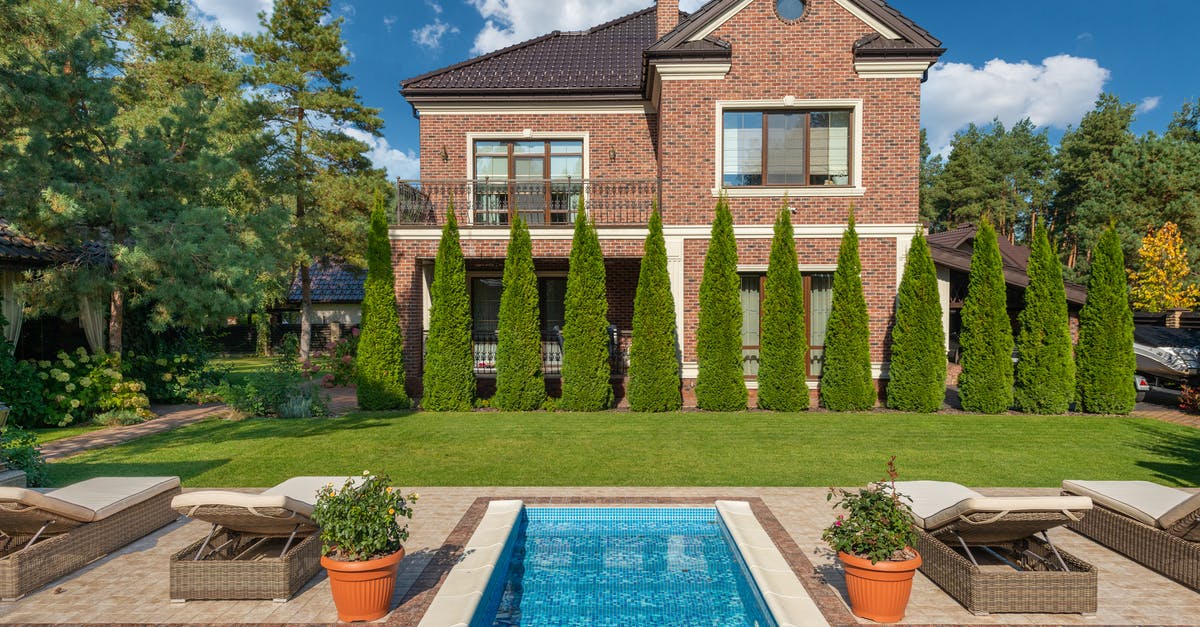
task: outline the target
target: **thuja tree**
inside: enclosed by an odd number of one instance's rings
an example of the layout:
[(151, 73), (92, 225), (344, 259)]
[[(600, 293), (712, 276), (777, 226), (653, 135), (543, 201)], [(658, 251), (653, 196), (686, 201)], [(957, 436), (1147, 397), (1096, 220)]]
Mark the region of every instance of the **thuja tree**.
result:
[(633, 335), (630, 351), (629, 378), (627, 396), (632, 411), (639, 412), (661, 412), (679, 410), (682, 405), (675, 311), (671, 289), (661, 215), (656, 205), (649, 221), (649, 235), (644, 245), (634, 303)]
[(831, 309), (826, 332), (823, 364), (819, 392), (821, 404), (832, 411), (853, 411), (874, 407), (877, 395), (871, 376), (869, 333), (869, 319), (861, 279), (861, 263), (854, 214), (851, 208), (848, 227), (842, 236), (834, 279)]
[(1089, 413), (1128, 414), (1133, 408), (1136, 392), (1131, 384), (1136, 364), (1133, 348), (1133, 322), (1125, 276), (1124, 257), (1119, 237), (1114, 226), (1110, 225), (1101, 236), (1093, 254), (1087, 300), (1080, 314), (1079, 342), (1077, 347), (1078, 365), (1078, 392), (1082, 410)]
[(524, 221), (518, 217), (513, 220), (502, 279), (502, 292), (499, 313), (498, 343), (496, 359), (496, 390), (492, 406), (507, 411), (529, 411), (541, 408), (546, 398), (542, 369), (542, 350), (539, 319), (539, 305), (530, 234)]
[(436, 259), (432, 286), (429, 330), (424, 366), (422, 408), (435, 411), (466, 411), (471, 409), (475, 395), (474, 361), (471, 340), (471, 318), (464, 259), (452, 201), (448, 208)]
[(1019, 360), (1016, 367), (1014, 398), (1017, 408), (1025, 412), (1043, 414), (1061, 414), (1067, 411), (1075, 393), (1075, 368), (1061, 262), (1051, 246), (1045, 228), (1039, 223), (1035, 228), (1027, 270), (1029, 284), (1025, 291), (1025, 307), (1019, 315), (1019, 329), (1017, 340)]
[(737, 273), (737, 252), (732, 218), (727, 199), (723, 196), (718, 200), (699, 293), (699, 324), (697, 332), (697, 352), (699, 371), (695, 392), (698, 406), (702, 409), (717, 411), (742, 410), (746, 408), (748, 394), (744, 383), (741, 333), (743, 314), (739, 296), (740, 279)]
[(962, 330), (960, 335), (962, 370), (959, 379), (959, 389), (963, 410), (984, 413), (1000, 413), (1009, 409), (1013, 401), (1012, 329), (1007, 307), (1006, 287), (996, 233), (989, 220), (985, 218), (976, 233), (967, 293), (962, 310)]
[(936, 271), (927, 242), (922, 234), (918, 232), (909, 249), (903, 276), (898, 291), (895, 322), (892, 332), (892, 354), (890, 366), (890, 378), (887, 388), (887, 407), (897, 410), (915, 412), (935, 412), (941, 407), (945, 395), (946, 349)]
[(410, 403), (405, 390), (405, 376), (403, 354), (403, 341), (396, 306), (395, 287), (385, 205), (383, 198), (377, 195), (372, 213), (368, 241), (368, 272), (364, 287), (361, 333), (358, 349), (357, 369), (357, 399), (360, 408), (366, 410), (382, 410), (408, 407)]
[(576, 411), (595, 411), (607, 408), (612, 403), (611, 368), (608, 348), (606, 276), (602, 250), (594, 225), (586, 217), (581, 196), (570, 256), (564, 316), (561, 408)]
[(793, 228), (790, 219), (790, 212), (786, 200), (777, 217), (767, 273), (762, 319), (758, 399), (759, 408), (783, 411), (800, 411), (808, 408), (809, 400), (804, 355), (808, 347), (804, 311), (803, 281), (798, 268)]

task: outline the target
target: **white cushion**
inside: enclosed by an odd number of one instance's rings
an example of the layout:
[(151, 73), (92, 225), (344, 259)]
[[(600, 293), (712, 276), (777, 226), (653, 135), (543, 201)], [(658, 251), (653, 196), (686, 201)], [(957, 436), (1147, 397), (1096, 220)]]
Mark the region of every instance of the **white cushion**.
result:
[(965, 500), (984, 496), (955, 482), (933, 481), (922, 481), (909, 481), (895, 482), (895, 490), (904, 498), (900, 499), (911, 508), (916, 524), (928, 529), (925, 520), (960, 503)]
[(1200, 494), (1195, 494), (1146, 481), (1094, 481), (1066, 480), (1061, 484), (1064, 491), (1089, 497), (1106, 508), (1119, 512), (1150, 526), (1166, 529), (1200, 507)]
[(348, 479), (352, 480), (359, 479), (343, 476), (300, 476), (291, 478), (263, 492), (264, 495), (284, 495), (296, 500), (312, 504), (316, 503), (318, 493), (323, 487), (330, 485), (340, 491)]
[(952, 482), (924, 481), (896, 482), (896, 489), (900, 494), (911, 497), (910, 507), (913, 511), (915, 523), (927, 530), (934, 530), (958, 519), (962, 516), (983, 513), (1084, 511), (1092, 509), (1091, 499), (1084, 497), (1052, 496), (989, 497)]

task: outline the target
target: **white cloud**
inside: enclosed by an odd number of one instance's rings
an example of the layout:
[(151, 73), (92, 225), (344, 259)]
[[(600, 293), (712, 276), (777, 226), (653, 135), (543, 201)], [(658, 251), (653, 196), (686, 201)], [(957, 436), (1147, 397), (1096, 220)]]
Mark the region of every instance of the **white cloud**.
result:
[(258, 12), (264, 12), (269, 16), (273, 10), (273, 0), (191, 0), (192, 7), (198, 16), (205, 22), (218, 24), (225, 30), (233, 34), (254, 33), (261, 31), (261, 26), (257, 16)]
[(1064, 128), (1079, 121), (1085, 113), (1093, 108), (1095, 100), (1110, 77), (1110, 71), (1101, 67), (1095, 59), (1060, 55), (1044, 59), (1039, 65), (1024, 61), (1013, 63), (998, 59), (991, 60), (981, 67), (959, 63), (940, 63), (932, 68), (922, 91), (922, 123), (927, 129), (930, 146), (938, 153), (945, 154), (953, 134), (970, 123), (987, 124), (995, 118), (1010, 126), (1027, 116), (1035, 125)]
[(425, 0), (425, 3), (435, 14), (440, 15), (443, 11), (443, 7), (437, 1), (433, 0)]
[(1151, 96), (1143, 99), (1136, 110), (1140, 113), (1147, 113), (1156, 109), (1161, 104), (1161, 97), (1157, 96)]
[(445, 23), (439, 19), (435, 19), (433, 23), (427, 24), (419, 29), (415, 29), (411, 31), (413, 40), (417, 44), (431, 50), (438, 49), (441, 45), (441, 38), (448, 33), (455, 34), (460, 32), (458, 28)]
[(472, 53), (480, 54), (492, 51), (557, 30), (569, 31), (585, 29), (626, 14), (645, 8), (652, 3), (648, 0), (556, 0), (553, 10), (547, 10), (546, 0), (467, 0), (485, 19), (485, 26), (476, 36)]
[(410, 180), (419, 178), (420, 173), (419, 158), (415, 152), (411, 150), (406, 151), (391, 147), (387, 139), (382, 137), (375, 137), (368, 133), (352, 128), (345, 128), (343, 133), (368, 145), (369, 149), (366, 154), (374, 165), (385, 169), (390, 179)]
[(397, 22), (397, 18), (394, 16), (385, 16), (382, 21), (387, 31), (391, 33), (393, 25)]
[(680, 0), (680, 9), (689, 13), (694, 12), (698, 8), (707, 2), (707, 0)]

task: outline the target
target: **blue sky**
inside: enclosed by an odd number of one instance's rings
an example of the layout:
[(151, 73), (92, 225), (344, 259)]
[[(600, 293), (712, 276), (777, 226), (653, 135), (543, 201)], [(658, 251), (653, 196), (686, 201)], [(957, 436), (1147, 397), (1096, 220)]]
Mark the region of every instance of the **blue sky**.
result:
[[(944, 150), (953, 134), (970, 122), (985, 123), (998, 116), (1007, 125), (1027, 116), (1048, 129), (1055, 142), (1068, 125), (1076, 124), (1102, 90), (1116, 93), (1123, 101), (1139, 104), (1135, 131), (1162, 130), (1184, 101), (1200, 98), (1200, 50), (1193, 42), (1193, 32), (1200, 19), (1200, 2), (1187, 0), (1011, 0), (1002, 3), (965, 0), (890, 0), (891, 4), (941, 39), (948, 50), (923, 87), (922, 124), (928, 128), (934, 150)], [(399, 81), (479, 54), (555, 30), (578, 30), (651, 5), (652, 0), (333, 0), (334, 13), (347, 19), (342, 29), (352, 60), (349, 70), (365, 105), (381, 108), (386, 125), (382, 139), (372, 139), (372, 159), (395, 177), (414, 178), (419, 175), (418, 127), (410, 106), (399, 95)], [(190, 0), (197, 14), (234, 32), (258, 29), (255, 12), (270, 9), (271, 0)], [(685, 11), (700, 5), (703, 0), (680, 0)]]

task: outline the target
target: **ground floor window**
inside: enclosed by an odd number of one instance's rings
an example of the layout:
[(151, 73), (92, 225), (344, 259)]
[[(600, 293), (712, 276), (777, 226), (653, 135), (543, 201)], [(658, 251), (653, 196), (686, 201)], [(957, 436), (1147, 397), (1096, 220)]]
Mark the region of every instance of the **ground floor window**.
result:
[[(826, 328), (831, 308), (833, 275), (829, 273), (807, 273), (803, 275), (805, 320), (809, 336), (809, 350), (801, 356), (805, 361), (809, 377), (815, 379), (820, 377)], [(761, 344), (761, 326), (762, 308), (766, 279), (765, 273), (742, 273), (740, 277), (740, 296), (743, 313), (742, 336), (744, 375), (748, 378), (756, 378), (758, 374)]]
[[(472, 334), (477, 374), (494, 374), (500, 306), (503, 285), (501, 276), (472, 277), (470, 283), (472, 322)], [(561, 362), (561, 329), (564, 323), (565, 311), (566, 277), (538, 277), (539, 325), (543, 343), (543, 350), (546, 373), (555, 373)]]

